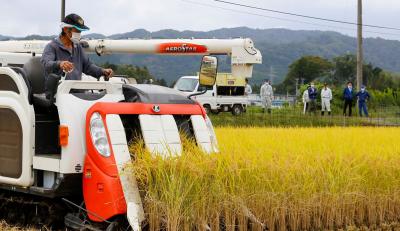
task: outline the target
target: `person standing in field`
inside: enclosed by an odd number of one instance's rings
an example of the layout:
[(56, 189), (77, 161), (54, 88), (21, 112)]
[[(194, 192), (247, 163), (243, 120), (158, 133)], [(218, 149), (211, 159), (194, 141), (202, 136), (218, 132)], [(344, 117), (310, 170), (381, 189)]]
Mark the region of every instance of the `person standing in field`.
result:
[(346, 87), (343, 92), (344, 104), (343, 115), (346, 116), (347, 108), (349, 108), (348, 112), (349, 110), (348, 116), (352, 117), (352, 109), (354, 94), (352, 84), (352, 82), (348, 82)]
[(367, 88), (363, 85), (361, 88), (361, 90), (356, 94), (357, 100), (358, 98), (358, 103), (359, 113), (360, 117), (362, 117), (364, 111), (364, 115), (367, 117), (369, 116), (367, 106), (366, 104), (367, 102), (370, 98), (370, 96), (366, 89)]
[(265, 112), (266, 111), (269, 113), (271, 113), (272, 106), (273, 90), (269, 80), (266, 80), (262, 86), (261, 85), (260, 94), (262, 102), (263, 111)]
[(309, 105), (310, 98), (309, 100), (308, 89), (312, 86), (308, 85), (306, 90), (304, 91), (302, 96), (303, 106), (303, 114), (306, 114), (307, 111), (309, 106), (308, 103)]
[(331, 115), (331, 101), (333, 97), (332, 96), (332, 92), (330, 88), (329, 88), (327, 83), (325, 83), (323, 88), (321, 91), (321, 116), (324, 116), (325, 111), (329, 112), (328, 113), (328, 115)]
[(263, 112), (267, 111), (266, 110), (266, 94), (267, 80), (264, 80), (263, 83), (260, 88), (260, 95), (262, 106)]
[(247, 95), (247, 96), (251, 94), (252, 94), (252, 88), (250, 84), (249, 85), (248, 80), (246, 77), (245, 82), (246, 82), (245, 89), (245, 95)]
[(315, 87), (314, 83), (311, 83), (311, 87), (308, 89), (309, 105), (309, 112), (312, 113), (310, 112), (316, 113), (317, 107), (317, 98), (318, 92), (316, 88)]

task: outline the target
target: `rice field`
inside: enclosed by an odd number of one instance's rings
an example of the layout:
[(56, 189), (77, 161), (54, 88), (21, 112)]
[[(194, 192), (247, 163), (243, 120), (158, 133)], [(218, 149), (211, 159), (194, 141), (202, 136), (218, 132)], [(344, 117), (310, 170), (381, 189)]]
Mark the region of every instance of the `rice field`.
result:
[[(0, 231), (36, 231), (37, 229), (26, 228), (16, 227), (8, 224), (4, 221), (0, 220)], [(45, 230), (49, 230), (47, 229), (42, 229)]]
[(216, 129), (221, 152), (217, 154), (204, 154), (188, 142), (184, 142), (184, 153), (181, 157), (164, 159), (151, 155), (139, 145), (130, 146), (136, 159), (129, 169), (137, 178), (141, 189), (148, 223), (150, 230), (267, 230), (377, 230), (399, 230), (390, 225), (400, 221), (400, 128), (342, 127), (320, 128), (243, 128), (221, 127)]
[[(400, 128), (364, 127), (290, 128), (249, 128), (217, 127), (216, 131), (221, 152), (216, 154), (205, 154), (200, 151), (190, 141), (184, 140), (184, 153), (181, 157), (164, 159), (152, 155), (142, 148), (142, 144), (132, 145), (129, 149), (136, 159), (127, 170), (138, 179), (145, 208), (147, 229), (156, 230), (299, 230), (400, 230), (400, 141)], [(0, 220), (0, 230), (35, 230), (11, 226)]]

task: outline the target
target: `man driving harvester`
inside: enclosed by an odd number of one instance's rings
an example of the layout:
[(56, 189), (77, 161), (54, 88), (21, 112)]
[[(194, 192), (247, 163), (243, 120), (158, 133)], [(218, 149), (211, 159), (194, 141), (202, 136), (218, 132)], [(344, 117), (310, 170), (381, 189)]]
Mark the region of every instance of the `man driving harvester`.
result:
[(66, 80), (82, 80), (82, 73), (98, 78), (104, 76), (107, 81), (113, 74), (113, 69), (104, 69), (96, 65), (91, 62), (80, 44), (81, 32), (89, 30), (80, 16), (75, 14), (68, 14), (61, 24), (62, 31), (59, 37), (56, 38), (47, 44), (42, 55), (41, 62), (45, 69), (46, 85), (46, 97), (49, 98), (50, 90), (54, 84), (58, 82), (60, 76), (65, 76)]

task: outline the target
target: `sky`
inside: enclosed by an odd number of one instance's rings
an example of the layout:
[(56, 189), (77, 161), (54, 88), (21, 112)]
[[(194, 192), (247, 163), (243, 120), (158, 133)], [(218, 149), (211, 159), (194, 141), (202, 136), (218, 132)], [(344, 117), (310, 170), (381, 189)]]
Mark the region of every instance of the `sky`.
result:
[[(301, 18), (223, 4), (212, 0), (66, 0), (66, 13), (77, 13), (83, 17), (87, 25), (91, 28), (90, 33), (99, 33), (107, 35), (127, 32), (137, 29), (145, 29), (151, 31), (155, 31), (163, 29), (190, 30), (206, 31), (216, 29), (244, 26), (261, 29), (272, 28), (284, 28), (296, 30), (328, 30), (340, 32), (352, 36), (356, 36), (356, 25), (346, 25)], [(2, 4), (2, 12), (0, 16), (0, 35), (23, 36), (32, 34), (53, 35), (59, 32), (61, 0), (13, 0)], [(233, 2), (294, 13), (345, 21), (356, 22), (357, 14), (357, 0), (226, 0)], [(364, 0), (364, 24), (369, 24), (390, 27), (400, 27), (399, 13), (400, 9), (400, 0)], [(400, 30), (386, 30), (371, 28), (365, 28), (364, 37), (379, 37), (396, 40), (400, 40)]]

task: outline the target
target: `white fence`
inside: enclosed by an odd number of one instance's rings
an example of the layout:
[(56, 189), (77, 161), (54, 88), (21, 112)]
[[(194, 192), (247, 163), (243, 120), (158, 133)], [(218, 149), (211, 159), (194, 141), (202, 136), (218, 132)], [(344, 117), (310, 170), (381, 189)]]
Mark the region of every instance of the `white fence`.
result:
[[(296, 102), (296, 96), (292, 95), (274, 95), (272, 102), (272, 106), (275, 108), (279, 108), (286, 104), (286, 103), (291, 106), (295, 104)], [(250, 94), (252, 95), (248, 95), (249, 106), (250, 105), (256, 106), (260, 106), (262, 105), (261, 98), (259, 94)]]

